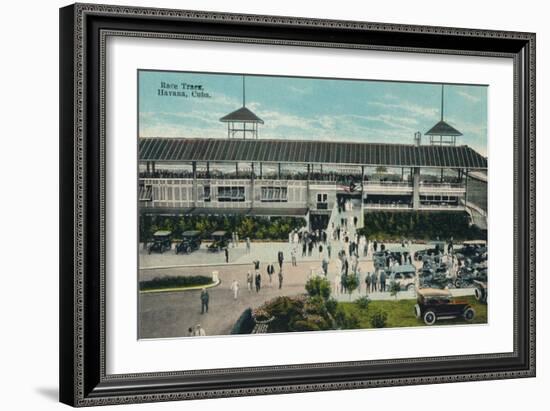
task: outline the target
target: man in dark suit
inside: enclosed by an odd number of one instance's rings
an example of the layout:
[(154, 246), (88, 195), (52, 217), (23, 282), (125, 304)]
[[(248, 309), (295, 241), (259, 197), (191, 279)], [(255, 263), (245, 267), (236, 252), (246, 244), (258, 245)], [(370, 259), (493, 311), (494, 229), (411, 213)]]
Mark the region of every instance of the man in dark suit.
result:
[(279, 251), (278, 254), (278, 260), (280, 268), (281, 270), (282, 268), (283, 263), (284, 259), (284, 256), (282, 251)]

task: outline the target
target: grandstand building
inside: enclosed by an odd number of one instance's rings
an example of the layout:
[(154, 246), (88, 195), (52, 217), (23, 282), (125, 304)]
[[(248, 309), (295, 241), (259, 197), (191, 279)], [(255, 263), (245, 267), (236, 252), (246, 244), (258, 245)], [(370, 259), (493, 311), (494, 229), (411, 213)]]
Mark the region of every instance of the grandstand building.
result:
[(258, 126), (264, 122), (246, 107), (243, 97), (243, 107), (220, 119), (227, 127), (227, 138), (139, 138), (139, 200), (141, 213), (171, 215), (206, 214), (241, 214), (263, 216), (292, 216), (305, 218), (310, 226), (324, 228), (341, 213), (343, 203), (353, 204), (348, 213), (354, 213), (362, 227), (364, 213), (374, 211), (447, 211), (468, 212), (473, 223), (486, 229), (486, 201), (482, 204), (473, 203), (468, 186), (475, 177), (476, 198), (484, 198), (479, 192), (480, 182), (486, 186), (487, 159), (470, 147), (456, 144), (457, 137), (463, 135), (443, 120), (443, 92), (442, 88), (441, 120), (425, 134), (429, 139), (428, 144), (422, 144), (420, 133), (415, 133), (413, 144), (398, 144), (258, 139)]

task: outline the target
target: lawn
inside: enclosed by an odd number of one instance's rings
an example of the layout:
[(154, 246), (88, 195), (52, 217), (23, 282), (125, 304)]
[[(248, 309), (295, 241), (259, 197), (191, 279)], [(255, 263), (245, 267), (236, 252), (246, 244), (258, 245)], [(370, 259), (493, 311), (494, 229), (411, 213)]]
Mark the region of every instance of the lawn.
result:
[[(352, 302), (340, 302), (339, 305), (347, 314), (354, 314), (358, 317), (361, 329), (367, 328), (371, 328), (369, 313), (378, 310), (383, 310), (388, 314), (386, 328), (405, 327), (426, 326), (423, 320), (416, 318), (414, 312), (415, 299), (408, 299), (406, 300), (395, 300), (371, 301), (368, 306), (368, 309), (362, 309)], [(473, 296), (460, 298), (467, 301), (473, 308), (476, 314), (474, 320), (469, 322), (461, 318), (457, 318), (452, 320), (438, 320), (434, 326), (441, 325), (472, 324), (483, 324), (487, 323), (487, 305), (477, 302)]]

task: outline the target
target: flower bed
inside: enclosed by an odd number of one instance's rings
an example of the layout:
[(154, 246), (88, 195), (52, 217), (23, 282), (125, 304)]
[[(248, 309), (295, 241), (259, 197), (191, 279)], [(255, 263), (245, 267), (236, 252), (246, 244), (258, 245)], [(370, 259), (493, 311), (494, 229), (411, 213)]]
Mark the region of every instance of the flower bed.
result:
[(157, 277), (151, 280), (140, 281), (139, 285), (140, 291), (147, 291), (167, 289), (173, 289), (189, 287), (194, 287), (205, 286), (213, 284), (213, 281), (211, 277), (196, 275), (198, 276), (171, 276)]

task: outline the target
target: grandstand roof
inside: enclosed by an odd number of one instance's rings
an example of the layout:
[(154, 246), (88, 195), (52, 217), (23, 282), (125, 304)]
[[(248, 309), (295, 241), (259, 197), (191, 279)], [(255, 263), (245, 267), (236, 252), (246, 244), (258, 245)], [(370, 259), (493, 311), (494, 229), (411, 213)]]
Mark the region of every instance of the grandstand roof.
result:
[(487, 169), (487, 159), (468, 146), (413, 145), (397, 144), (365, 143), (295, 140), (257, 140), (206, 138), (141, 138), (139, 142), (139, 161), (183, 162), (196, 161), (232, 162), (314, 163), (407, 167), (467, 168), (472, 169)]

